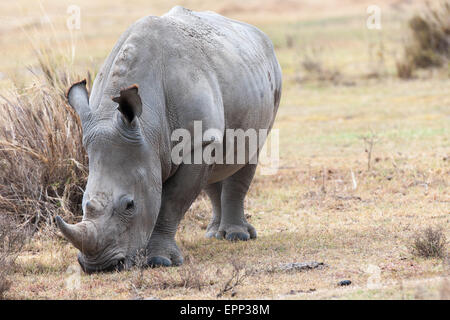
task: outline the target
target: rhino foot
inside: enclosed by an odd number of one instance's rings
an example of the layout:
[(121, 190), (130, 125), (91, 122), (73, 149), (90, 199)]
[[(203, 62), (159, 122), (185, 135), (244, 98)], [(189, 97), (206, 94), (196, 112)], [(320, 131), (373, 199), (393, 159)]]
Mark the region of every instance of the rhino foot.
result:
[(212, 223), (214, 224), (209, 224), (206, 231), (205, 237), (208, 238), (212, 238), (216, 237), (216, 233), (218, 232), (219, 228), (219, 224), (218, 224)]
[(149, 257), (147, 260), (147, 265), (152, 268), (159, 267), (167, 267), (172, 266), (172, 264), (171, 260), (165, 257), (159, 256), (155, 256), (153, 257)]
[(215, 237), (218, 239), (225, 239), (231, 241), (246, 241), (250, 239), (255, 239), (257, 236), (256, 230), (253, 226), (246, 222), (241, 225), (231, 225), (220, 226), (219, 230), (216, 232)]
[(176, 244), (174, 239), (170, 239), (154, 237), (152, 236), (148, 247), (149, 249), (149, 254), (147, 260), (147, 265), (152, 268), (157, 267), (163, 267), (178, 266), (183, 264), (183, 257), (181, 251)]

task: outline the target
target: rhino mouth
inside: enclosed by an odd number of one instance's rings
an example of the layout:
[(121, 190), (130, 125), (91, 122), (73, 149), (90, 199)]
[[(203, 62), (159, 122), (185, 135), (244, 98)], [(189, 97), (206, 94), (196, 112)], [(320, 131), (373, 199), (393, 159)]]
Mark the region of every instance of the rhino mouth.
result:
[(89, 261), (82, 253), (78, 253), (78, 261), (83, 271), (88, 274), (96, 273), (101, 272), (118, 272), (126, 269), (128, 264), (126, 258), (119, 256), (102, 263), (101, 264), (89, 262)]

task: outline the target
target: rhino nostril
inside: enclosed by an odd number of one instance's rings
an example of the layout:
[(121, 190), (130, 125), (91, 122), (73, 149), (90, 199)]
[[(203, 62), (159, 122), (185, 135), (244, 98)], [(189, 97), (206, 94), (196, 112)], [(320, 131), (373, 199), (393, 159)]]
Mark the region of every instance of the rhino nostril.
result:
[(87, 201), (85, 205), (85, 212), (88, 214), (93, 214), (95, 210), (95, 208), (91, 201)]
[(115, 269), (118, 271), (120, 271), (124, 269), (125, 267), (125, 258), (121, 258), (123, 259), (118, 259), (115, 264)]

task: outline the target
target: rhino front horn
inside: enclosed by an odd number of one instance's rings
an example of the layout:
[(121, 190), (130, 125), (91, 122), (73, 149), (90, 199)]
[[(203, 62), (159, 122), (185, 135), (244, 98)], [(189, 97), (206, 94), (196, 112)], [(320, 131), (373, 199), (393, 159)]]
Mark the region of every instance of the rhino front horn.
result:
[(73, 225), (68, 224), (59, 216), (56, 217), (56, 222), (59, 228), (62, 233), (76, 248), (82, 252), (86, 252), (88, 241), (87, 227), (85, 222), (81, 222), (77, 224)]

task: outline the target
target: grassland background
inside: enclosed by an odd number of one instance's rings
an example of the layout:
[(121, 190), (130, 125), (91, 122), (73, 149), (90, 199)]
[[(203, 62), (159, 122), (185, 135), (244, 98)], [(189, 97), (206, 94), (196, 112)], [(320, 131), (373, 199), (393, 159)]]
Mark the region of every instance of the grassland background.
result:
[[(407, 35), (406, 20), (420, 7), (421, 1), (378, 0), (374, 1), (338, 0), (312, 1), (158, 1), (26, 1), (0, 2), (0, 88), (6, 97), (12, 85), (35, 86), (36, 56), (31, 47), (46, 47), (70, 57), (71, 66), (82, 75), (86, 69), (97, 70), (122, 32), (134, 21), (146, 15), (161, 15), (177, 4), (196, 10), (211, 10), (255, 25), (267, 33), (274, 43), (283, 72), (283, 94), (275, 127), (280, 130), (280, 169), (274, 177), (257, 174), (246, 201), (246, 211), (259, 236), (256, 241), (233, 243), (202, 238), (212, 208), (207, 198), (202, 195), (188, 212), (176, 238), (188, 260), (184, 267), (81, 276), (81, 287), (77, 290), (68, 289), (65, 282), (76, 267), (76, 250), (60, 237), (38, 233), (19, 258), (9, 298), (115, 298), (156, 297), (164, 299), (215, 298), (231, 274), (233, 257), (240, 257), (250, 269), (257, 270), (235, 289), (235, 295), (225, 294), (223, 298), (431, 298), (442, 297), (448, 289), (449, 260), (417, 258), (408, 250), (412, 235), (426, 226), (441, 226), (449, 238), (450, 198), (449, 192), (450, 114), (450, 84), (448, 70), (422, 72), (409, 82), (395, 78), (395, 62), (401, 55), (402, 42)], [(268, 272), (280, 263), (318, 261), (328, 264), (326, 268), (298, 273)], [(321, 82), (302, 68), (302, 63), (309, 58), (320, 64), (324, 74), (339, 72), (336, 77)], [(66, 27), (67, 7), (74, 4), (81, 8), (81, 29), (70, 32)], [(366, 29), (367, 7), (370, 3), (381, 7), (381, 30)], [(367, 155), (362, 137), (376, 133), (378, 140), (373, 149), (372, 169), (367, 171)], [(372, 264), (381, 270), (379, 286), (373, 287), (367, 285), (373, 275), (370, 270)], [(351, 279), (352, 285), (345, 288), (337, 287), (337, 281)], [(200, 283), (200, 290), (189, 282)]]

